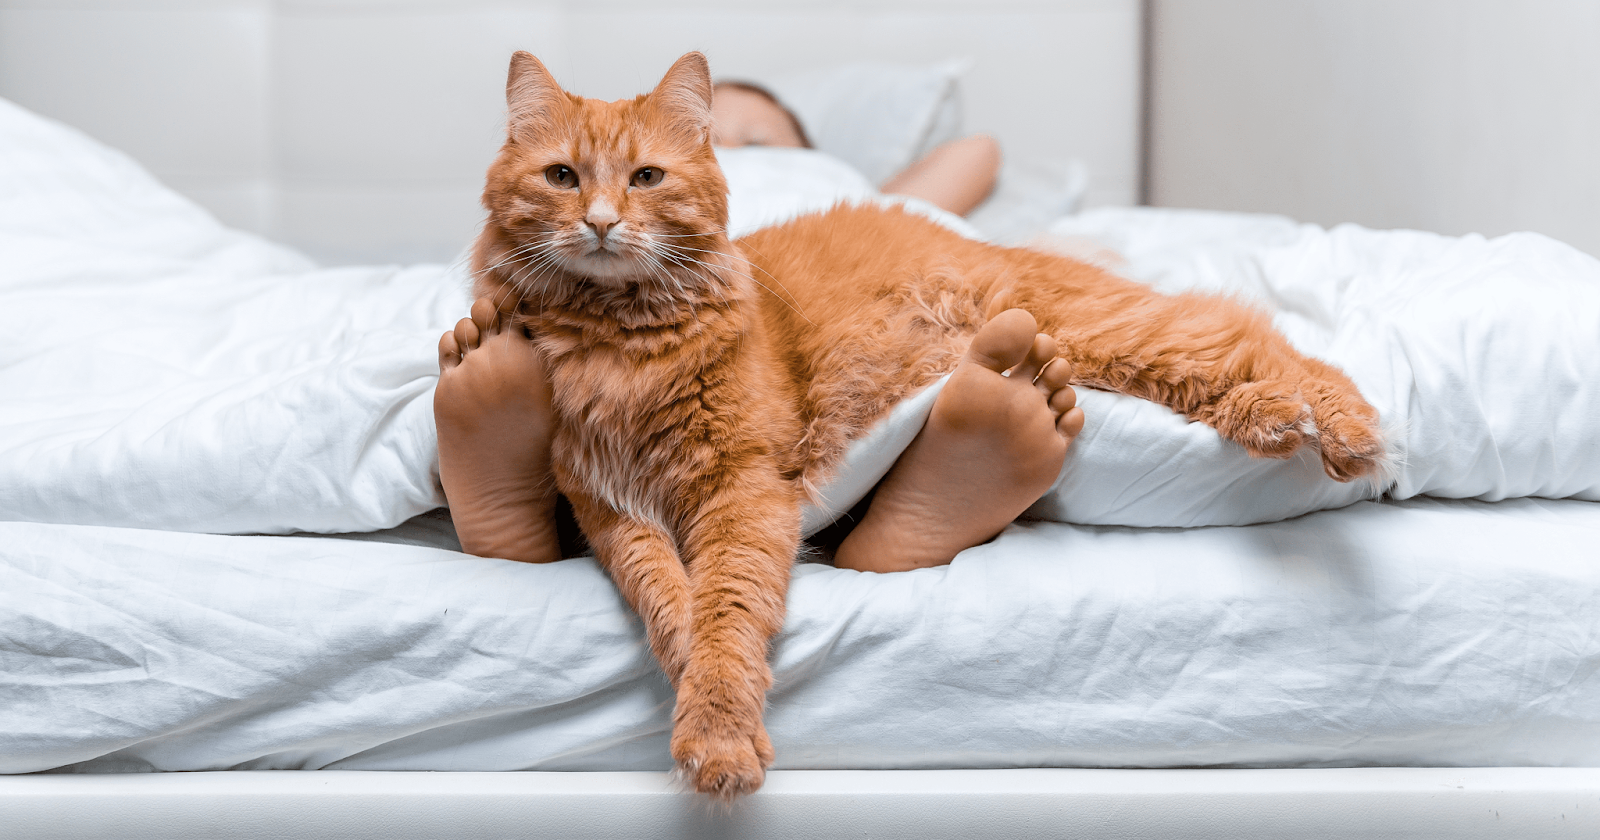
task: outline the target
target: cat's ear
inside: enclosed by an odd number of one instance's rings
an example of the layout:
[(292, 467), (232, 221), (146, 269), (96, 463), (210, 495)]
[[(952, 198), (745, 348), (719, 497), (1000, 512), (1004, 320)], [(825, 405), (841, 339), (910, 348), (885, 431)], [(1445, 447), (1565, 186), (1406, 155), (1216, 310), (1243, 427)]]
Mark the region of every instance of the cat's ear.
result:
[(709, 136), (712, 118), (712, 85), (708, 62), (702, 53), (690, 52), (678, 59), (667, 72), (650, 95), (651, 101), (678, 125), (692, 131), (697, 142), (704, 142)]
[(532, 135), (541, 127), (548, 128), (556, 111), (565, 104), (569, 97), (539, 60), (527, 51), (518, 51), (513, 54), (509, 67), (506, 90), (508, 110), (508, 130), (512, 137)]

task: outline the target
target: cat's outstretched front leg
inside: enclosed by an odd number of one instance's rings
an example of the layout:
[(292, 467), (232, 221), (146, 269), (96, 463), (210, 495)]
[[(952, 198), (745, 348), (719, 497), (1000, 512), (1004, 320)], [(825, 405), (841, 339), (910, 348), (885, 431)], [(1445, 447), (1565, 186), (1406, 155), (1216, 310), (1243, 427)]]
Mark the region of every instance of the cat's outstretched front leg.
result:
[(733, 480), (700, 510), (686, 530), (684, 547), (693, 601), (692, 639), (688, 662), (678, 686), (671, 750), (680, 770), (697, 791), (726, 800), (758, 790), (775, 755), (763, 723), (765, 696), (773, 681), (767, 659), (769, 642), (782, 628), (791, 567), (798, 544), (798, 506), (792, 490), (771, 470)]
[(652, 652), (674, 687), (679, 685), (689, 658), (692, 623), (692, 604), (686, 572), (672, 536), (659, 525), (626, 516), (581, 491), (571, 490), (569, 494), (575, 516), (597, 558), (630, 606), (643, 622)]
[(1254, 351), (1269, 360), (1242, 373), (1233, 370), (1224, 374), (1236, 383), (1186, 413), (1213, 426), (1224, 436), (1241, 444), (1255, 457), (1289, 458), (1302, 444), (1318, 447), (1325, 473), (1341, 483), (1380, 474), (1386, 453), (1377, 412), (1360, 394), (1353, 382), (1338, 369), (1300, 354), (1282, 338), (1274, 335)]
[(1263, 312), (1225, 298), (1192, 293), (1169, 296), (1108, 276), (1099, 295), (1036, 308), (1061, 346), (1060, 354), (1073, 366), (1073, 382), (1151, 399), (1210, 426), (1257, 457), (1287, 458), (1303, 445), (1318, 446), (1326, 474), (1342, 482), (1378, 473), (1385, 452), (1376, 412), (1343, 373), (1296, 350)]

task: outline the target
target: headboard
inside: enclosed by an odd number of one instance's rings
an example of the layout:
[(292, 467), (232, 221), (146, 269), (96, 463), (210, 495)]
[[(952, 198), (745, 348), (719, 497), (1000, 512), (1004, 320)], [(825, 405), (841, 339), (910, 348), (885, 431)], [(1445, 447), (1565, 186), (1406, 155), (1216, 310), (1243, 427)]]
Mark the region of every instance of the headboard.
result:
[(718, 76), (750, 78), (856, 60), (924, 62), (966, 57), (971, 65), (962, 83), (966, 130), (993, 133), (1011, 160), (1079, 158), (1090, 168), (1089, 204), (1132, 203), (1138, 197), (1141, 3), (1137, 0), (564, 0), (218, 0), (204, 4), (138, 0), (0, 0), (0, 96), (71, 124), (133, 155), (163, 180), (210, 208), (225, 222), (292, 244), (327, 262), (450, 260), (464, 246), (481, 218), (477, 200), (484, 169), (501, 140), (504, 76), (510, 52), (524, 48), (540, 56), (565, 86), (586, 95), (616, 99), (649, 89), (678, 54), (702, 49)]

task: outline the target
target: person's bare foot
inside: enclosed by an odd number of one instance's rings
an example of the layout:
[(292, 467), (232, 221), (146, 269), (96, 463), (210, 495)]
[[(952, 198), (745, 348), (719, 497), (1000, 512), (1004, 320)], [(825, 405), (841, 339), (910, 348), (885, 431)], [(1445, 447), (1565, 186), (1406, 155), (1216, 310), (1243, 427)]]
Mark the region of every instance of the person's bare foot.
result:
[(551, 391), (541, 358), (529, 339), (485, 297), (472, 305), (471, 315), (442, 336), (439, 346), (440, 376), (433, 403), (438, 433), (441, 480), (462, 550), (474, 555), (530, 562), (548, 562), (561, 559), (555, 517), (557, 494), (550, 466), (552, 424)]
[(1012, 309), (998, 314), (979, 330), (966, 354), (939, 395), (923, 428), (876, 490), (866, 515), (835, 552), (836, 567), (883, 572), (948, 564), (958, 552), (990, 540), (1048, 490), (1059, 473), (1069, 444), (1083, 428), (1084, 416), (1067, 381), (1071, 371), (1055, 357), (1055, 341), (1037, 332), (1036, 321), (1027, 311)]

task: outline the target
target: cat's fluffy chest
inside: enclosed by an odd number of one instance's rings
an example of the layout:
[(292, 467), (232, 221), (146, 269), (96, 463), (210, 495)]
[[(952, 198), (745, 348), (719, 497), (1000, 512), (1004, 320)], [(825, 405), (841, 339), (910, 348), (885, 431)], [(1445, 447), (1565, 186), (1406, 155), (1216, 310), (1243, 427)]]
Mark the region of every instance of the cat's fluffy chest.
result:
[(668, 522), (684, 512), (707, 488), (754, 461), (765, 462), (767, 470), (786, 473), (799, 426), (792, 398), (780, 389), (761, 386), (770, 378), (759, 371), (771, 361), (760, 358), (764, 343), (736, 330), (723, 335), (711, 329), (665, 353), (641, 354), (611, 343), (579, 344), (557, 329), (537, 339), (547, 354), (556, 426), (553, 453), (558, 482), (564, 491), (580, 488), (611, 503), (617, 510), (657, 522)]

